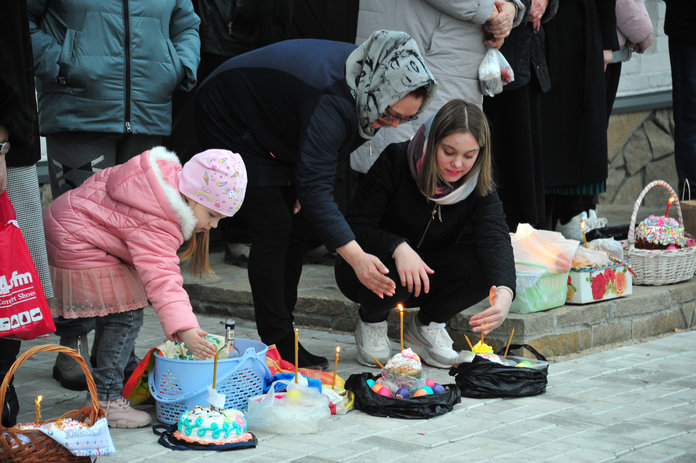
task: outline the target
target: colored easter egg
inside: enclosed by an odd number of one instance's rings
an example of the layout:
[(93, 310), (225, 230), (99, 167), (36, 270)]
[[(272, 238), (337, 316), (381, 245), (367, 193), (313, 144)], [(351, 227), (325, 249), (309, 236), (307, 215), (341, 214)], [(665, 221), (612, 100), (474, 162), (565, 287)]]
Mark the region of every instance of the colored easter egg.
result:
[(296, 401), (300, 399), (301, 395), (300, 391), (296, 390), (292, 389), (294, 390), (289, 390), (286, 395), (286, 398), (292, 402), (292, 401)]
[(425, 382), (425, 385), (431, 388), (432, 388), (434, 384), (436, 384), (433, 379), (427, 378)]
[(374, 380), (372, 379), (368, 379), (367, 378), (366, 383), (369, 386), (367, 387), (374, 388), (372, 387), (376, 384)]
[(402, 398), (407, 398), (411, 397), (411, 394), (407, 388), (403, 387), (402, 387), (398, 389), (397, 388), (396, 395), (401, 397)]
[(416, 390), (413, 394), (414, 398), (415, 397), (423, 396), (428, 394), (424, 387), (420, 389)]
[(437, 394), (445, 392), (445, 387), (437, 383), (432, 386), (433, 393)]
[(382, 387), (382, 388), (377, 391), (377, 392), (379, 395), (387, 397), (391, 397), (392, 395), (390, 391), (387, 387)]
[(427, 394), (431, 395), (433, 394), (433, 390), (432, 388), (428, 386), (423, 386), (425, 387), (421, 388), (425, 390)]
[(379, 393), (379, 390), (383, 389), (385, 387), (381, 384), (377, 383), (371, 388), (374, 392)]
[(516, 364), (516, 367), (523, 367), (532, 368), (532, 364), (528, 361), (527, 360), (523, 360)]

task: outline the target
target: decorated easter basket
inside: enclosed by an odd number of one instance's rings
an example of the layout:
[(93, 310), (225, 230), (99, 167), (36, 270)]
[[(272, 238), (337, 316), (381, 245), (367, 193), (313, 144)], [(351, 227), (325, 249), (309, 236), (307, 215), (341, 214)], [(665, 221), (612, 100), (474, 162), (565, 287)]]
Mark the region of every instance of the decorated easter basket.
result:
[[(37, 429), (23, 429), (21, 423), (7, 429), (0, 424), (0, 461), (10, 463), (87, 463), (94, 461), (88, 456), (75, 456), (65, 447), (52, 438)], [(55, 344), (48, 344), (34, 347), (21, 354), (13, 364), (5, 376), (0, 391), (0, 403), (4, 403), (7, 388), (14, 374), (21, 364), (33, 355), (42, 352), (61, 352), (69, 355), (77, 361), (85, 374), (91, 401), (90, 405), (80, 409), (67, 412), (55, 420), (41, 420), (39, 424), (49, 423), (68, 418), (92, 425), (99, 419), (106, 416), (104, 410), (99, 408), (95, 383), (89, 370), (84, 360), (76, 350)]]
[(638, 210), (644, 197), (650, 189), (658, 185), (664, 187), (675, 199), (674, 203), (676, 208), (679, 226), (684, 227), (683, 218), (680, 203), (675, 192), (669, 184), (662, 180), (655, 180), (646, 186), (640, 194), (634, 205), (627, 240), (623, 242), (625, 257), (631, 260), (632, 266), (636, 276), (633, 283), (639, 285), (658, 285), (671, 284), (690, 279), (696, 270), (696, 247), (686, 247), (672, 250), (652, 249), (644, 249), (636, 248), (635, 227)]

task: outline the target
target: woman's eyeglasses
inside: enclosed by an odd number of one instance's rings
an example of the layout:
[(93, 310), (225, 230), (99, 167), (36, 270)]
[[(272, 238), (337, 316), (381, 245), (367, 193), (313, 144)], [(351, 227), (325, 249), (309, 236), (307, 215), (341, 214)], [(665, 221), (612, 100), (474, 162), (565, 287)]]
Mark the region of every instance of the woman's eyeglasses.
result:
[(384, 121), (388, 122), (392, 122), (397, 121), (401, 123), (403, 122), (407, 122), (415, 120), (418, 118), (417, 114), (410, 116), (403, 116), (396, 112), (395, 112), (389, 105), (384, 112), (379, 117)]

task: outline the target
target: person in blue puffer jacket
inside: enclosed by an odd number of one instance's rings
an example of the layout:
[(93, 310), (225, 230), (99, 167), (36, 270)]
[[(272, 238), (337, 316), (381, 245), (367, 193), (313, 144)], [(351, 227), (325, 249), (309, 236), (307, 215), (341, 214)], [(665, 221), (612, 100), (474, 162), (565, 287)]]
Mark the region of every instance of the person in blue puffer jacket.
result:
[[(199, 20), (190, 0), (165, 0), (142, 2), (123, 0), (28, 0), (29, 23), (33, 53), (37, 92), (40, 133), (45, 136), (52, 194), (54, 198), (80, 185), (95, 172), (124, 162), (136, 155), (160, 144), (162, 136), (171, 134), (172, 95), (177, 88), (188, 90), (194, 88), (200, 56)], [(58, 319), (56, 325), (61, 344), (80, 349), (84, 357), (87, 353), (86, 334), (94, 327), (94, 319), (82, 318), (77, 322)], [(54, 376), (67, 388), (86, 389), (84, 376), (76, 362), (66, 355), (60, 353), (54, 368)], [(132, 364), (138, 360), (132, 355)]]

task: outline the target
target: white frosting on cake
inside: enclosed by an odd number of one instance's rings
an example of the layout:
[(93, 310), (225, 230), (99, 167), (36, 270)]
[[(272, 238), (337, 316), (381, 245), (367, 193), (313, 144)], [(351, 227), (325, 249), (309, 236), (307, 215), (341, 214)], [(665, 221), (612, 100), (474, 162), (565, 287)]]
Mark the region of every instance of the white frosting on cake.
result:
[(222, 444), (248, 440), (252, 437), (247, 431), (247, 422), (243, 413), (237, 409), (213, 410), (203, 407), (197, 406), (192, 410), (182, 413), (177, 424), (177, 430), (174, 434), (177, 438), (188, 441), (209, 444)]

